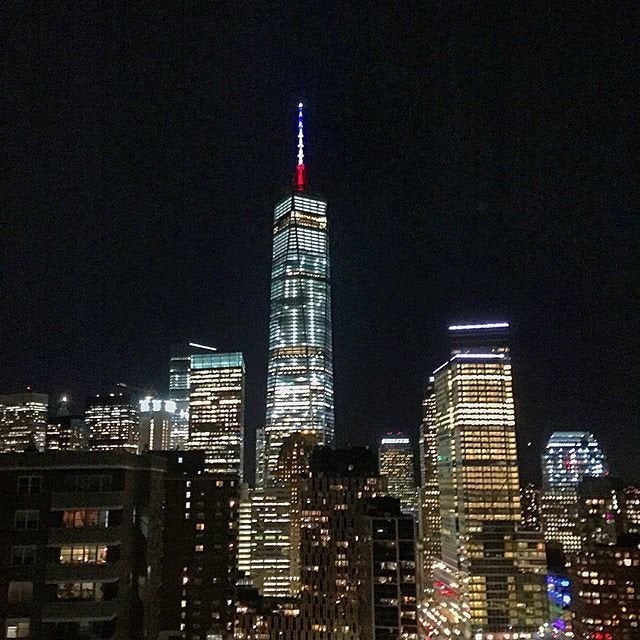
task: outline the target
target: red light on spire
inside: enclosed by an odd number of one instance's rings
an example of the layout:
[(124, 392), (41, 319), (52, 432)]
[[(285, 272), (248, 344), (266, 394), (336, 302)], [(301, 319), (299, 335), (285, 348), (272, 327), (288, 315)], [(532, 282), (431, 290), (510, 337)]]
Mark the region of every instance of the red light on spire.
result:
[(298, 141), (297, 146), (297, 165), (295, 169), (293, 185), (295, 190), (299, 192), (303, 192), (306, 190), (307, 182), (306, 169), (304, 163), (304, 145), (303, 122), (303, 104), (301, 101), (298, 105), (298, 132), (297, 137)]

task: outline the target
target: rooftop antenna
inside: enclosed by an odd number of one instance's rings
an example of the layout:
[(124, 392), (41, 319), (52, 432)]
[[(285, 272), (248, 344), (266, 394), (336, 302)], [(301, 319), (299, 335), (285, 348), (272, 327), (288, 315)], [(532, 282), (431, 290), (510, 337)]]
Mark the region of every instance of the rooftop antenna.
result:
[(303, 103), (299, 101), (298, 108), (297, 159), (297, 164), (294, 177), (294, 189), (299, 192), (303, 192), (306, 190), (307, 182), (306, 169), (304, 163), (304, 144), (303, 121)]

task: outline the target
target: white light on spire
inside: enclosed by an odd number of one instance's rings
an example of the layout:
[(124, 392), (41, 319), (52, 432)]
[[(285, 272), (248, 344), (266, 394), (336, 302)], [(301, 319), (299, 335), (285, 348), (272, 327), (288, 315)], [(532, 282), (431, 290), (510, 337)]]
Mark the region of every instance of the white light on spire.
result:
[(304, 136), (303, 131), (303, 104), (301, 101), (298, 105), (298, 164), (299, 166), (304, 164), (304, 145), (303, 140)]

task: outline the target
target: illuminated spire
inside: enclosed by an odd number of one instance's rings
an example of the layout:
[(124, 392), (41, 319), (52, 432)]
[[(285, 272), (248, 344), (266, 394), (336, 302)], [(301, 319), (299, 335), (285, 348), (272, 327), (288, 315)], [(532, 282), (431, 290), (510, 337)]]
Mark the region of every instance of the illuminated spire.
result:
[(307, 182), (306, 171), (304, 163), (304, 144), (303, 121), (303, 104), (301, 101), (298, 105), (298, 109), (297, 158), (297, 164), (294, 176), (294, 187), (296, 191), (301, 192), (306, 191)]

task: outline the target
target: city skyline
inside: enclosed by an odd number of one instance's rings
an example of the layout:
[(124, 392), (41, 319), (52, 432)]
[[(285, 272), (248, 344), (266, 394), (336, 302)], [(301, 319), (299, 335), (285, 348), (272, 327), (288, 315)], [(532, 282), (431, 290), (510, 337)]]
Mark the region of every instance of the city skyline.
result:
[[(317, 13), (275, 12), (259, 29), (250, 15), (225, 16), (229, 30), (216, 43), (214, 14), (179, 14), (175, 31), (156, 16), (113, 15), (114, 22), (128, 27), (119, 35), (89, 10), (68, 19), (42, 8), (43, 32), (17, 12), (10, 44), (17, 70), (7, 84), (15, 107), (9, 114), (9, 227), (3, 331), (1, 392), (22, 391), (27, 384), (53, 398), (70, 390), (74, 404), (118, 381), (165, 390), (169, 343), (191, 339), (246, 353), (249, 441), (264, 417), (272, 191), (289, 180), (292, 107), (301, 99), (309, 106), (312, 174), (331, 205), (337, 442), (374, 444), (386, 431), (402, 429), (416, 441), (422, 391), (430, 373), (445, 355), (445, 328), (450, 323), (508, 318), (514, 329), (513, 356), (523, 480), (538, 476), (542, 445), (553, 430), (586, 430), (598, 436), (617, 474), (637, 482), (638, 400), (620, 382), (619, 370), (636, 380), (639, 365), (636, 308), (627, 290), (638, 274), (632, 251), (637, 232), (625, 97), (634, 85), (623, 64), (626, 36), (619, 16), (598, 15), (602, 30), (555, 15), (524, 14), (510, 8), (499, 27), (474, 8), (465, 12), (434, 6), (408, 11), (412, 25), (342, 8), (335, 24)], [(113, 42), (130, 53), (127, 65), (87, 44)], [(157, 51), (134, 35), (147, 32), (146, 18), (157, 31)], [(313, 37), (326, 27), (335, 51)], [(269, 41), (272, 33), (285, 34), (281, 50)], [(511, 75), (493, 60), (513, 60)], [(191, 74), (193, 60), (201, 60), (202, 72)], [(527, 59), (543, 59), (539, 69)]]

